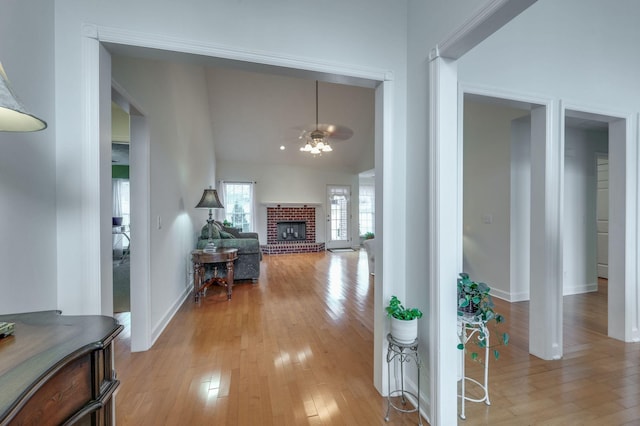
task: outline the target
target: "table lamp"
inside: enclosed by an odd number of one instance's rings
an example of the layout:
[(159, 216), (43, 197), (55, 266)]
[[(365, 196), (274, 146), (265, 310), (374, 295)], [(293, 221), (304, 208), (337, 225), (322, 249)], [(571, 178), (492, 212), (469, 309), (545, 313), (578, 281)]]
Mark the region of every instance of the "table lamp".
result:
[(216, 248), (215, 244), (212, 238), (212, 226), (213, 228), (212, 209), (215, 208), (224, 208), (220, 201), (218, 197), (217, 190), (211, 188), (205, 189), (201, 199), (195, 208), (209, 208), (209, 216), (207, 221), (208, 227), (208, 241), (203, 251), (206, 252), (215, 252)]

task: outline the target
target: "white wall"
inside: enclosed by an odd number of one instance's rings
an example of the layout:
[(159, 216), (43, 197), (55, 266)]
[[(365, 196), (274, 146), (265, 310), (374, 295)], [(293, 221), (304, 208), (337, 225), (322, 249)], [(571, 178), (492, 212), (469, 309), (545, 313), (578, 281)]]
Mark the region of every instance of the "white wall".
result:
[[(195, 234), (206, 217), (206, 211), (195, 209), (204, 189), (215, 184), (215, 159), (209, 109), (205, 72), (204, 68), (196, 66), (113, 56), (112, 61), (113, 79), (131, 95), (148, 118), (150, 130), (151, 184), (150, 192), (152, 225), (151, 240), (151, 324), (158, 324), (167, 313), (167, 309), (188, 290), (189, 278), (187, 274), (190, 262), (188, 254), (195, 246)], [(161, 220), (161, 230), (157, 226), (157, 217)]]
[(564, 216), (563, 235), (565, 244), (563, 256), (564, 294), (574, 294), (597, 290), (596, 255), (597, 243), (596, 220), (597, 171), (596, 162), (596, 153), (608, 152), (607, 143), (607, 132), (588, 131), (571, 128), (567, 128), (565, 134), (565, 159)]
[(511, 248), (510, 263), (510, 293), (505, 299), (512, 301), (529, 300), (530, 272), (531, 223), (531, 116), (526, 116), (511, 121), (511, 201), (510, 205), (511, 229), (510, 244)]
[(463, 269), (475, 280), (487, 283), (492, 289), (492, 294), (509, 300), (511, 291), (510, 274), (511, 226), (510, 222), (511, 186), (511, 123), (513, 119), (529, 114), (528, 111), (503, 106), (465, 101), (464, 108), (463, 232), (464, 244)]
[[(616, 111), (637, 111), (640, 91), (640, 83), (637, 78), (637, 71), (640, 66), (640, 56), (628, 53), (635, 52), (640, 33), (636, 20), (640, 10), (640, 3), (633, 0), (610, 2), (599, 0), (539, 0), (522, 14), (468, 53), (458, 61), (460, 81), (489, 88), (494, 87), (506, 91), (533, 94)], [(600, 55), (603, 60), (593, 60)]]
[[(56, 242), (55, 131), (53, 35), (54, 31), (53, 2), (33, 0), (3, 2), (0, 17), (0, 58), (15, 93), (30, 112), (47, 122), (48, 128), (42, 131), (33, 133), (18, 133), (0, 132), (0, 234), (3, 240), (0, 250), (0, 314), (30, 311), (57, 309), (56, 281), (57, 257)], [(59, 168), (64, 169), (66, 164), (61, 164)]]
[(281, 166), (227, 162), (218, 162), (217, 167), (218, 179), (232, 181), (256, 181), (255, 189), (256, 223), (261, 244), (266, 244), (267, 240), (266, 204), (281, 203), (289, 203), (317, 205), (316, 210), (316, 242), (326, 242), (326, 223), (327, 185), (350, 185), (352, 190), (351, 208), (352, 212), (351, 233), (353, 246), (358, 244), (358, 176), (348, 173), (281, 165)]

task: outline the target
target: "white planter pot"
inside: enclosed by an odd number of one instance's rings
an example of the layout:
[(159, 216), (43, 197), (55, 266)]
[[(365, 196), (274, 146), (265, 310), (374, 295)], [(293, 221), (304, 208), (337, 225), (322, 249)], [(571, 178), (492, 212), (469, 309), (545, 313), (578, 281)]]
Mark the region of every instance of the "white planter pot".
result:
[(408, 344), (412, 343), (416, 340), (417, 336), (417, 319), (409, 320), (399, 320), (392, 317), (391, 320), (391, 329), (390, 331), (393, 338), (400, 343)]

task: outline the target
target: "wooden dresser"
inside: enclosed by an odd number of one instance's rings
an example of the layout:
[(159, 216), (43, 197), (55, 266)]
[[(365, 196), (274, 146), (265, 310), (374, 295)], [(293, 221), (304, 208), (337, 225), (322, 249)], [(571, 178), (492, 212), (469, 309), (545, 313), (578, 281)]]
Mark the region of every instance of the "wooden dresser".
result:
[(14, 335), (0, 339), (0, 425), (57, 425), (64, 424), (111, 425), (115, 423), (113, 395), (120, 382), (115, 378), (113, 340), (123, 328), (114, 318), (103, 316), (63, 316), (57, 310), (0, 316), (0, 321), (15, 323)]

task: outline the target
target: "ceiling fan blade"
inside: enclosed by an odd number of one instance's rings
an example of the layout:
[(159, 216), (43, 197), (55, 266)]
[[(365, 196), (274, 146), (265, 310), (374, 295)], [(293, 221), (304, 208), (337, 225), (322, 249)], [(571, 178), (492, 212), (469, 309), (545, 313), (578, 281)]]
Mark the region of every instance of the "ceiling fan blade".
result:
[(328, 138), (339, 140), (346, 140), (352, 137), (354, 133), (351, 129), (347, 127), (342, 125), (326, 124), (318, 124), (318, 129), (323, 131), (328, 134)]
[[(325, 137), (330, 140), (341, 141), (350, 139), (354, 133), (351, 129), (345, 126), (319, 123), (317, 129), (325, 133)], [(315, 124), (307, 126), (297, 126), (293, 128), (299, 132), (296, 142), (307, 139), (316, 128)]]

